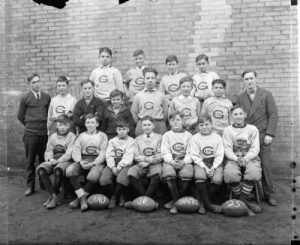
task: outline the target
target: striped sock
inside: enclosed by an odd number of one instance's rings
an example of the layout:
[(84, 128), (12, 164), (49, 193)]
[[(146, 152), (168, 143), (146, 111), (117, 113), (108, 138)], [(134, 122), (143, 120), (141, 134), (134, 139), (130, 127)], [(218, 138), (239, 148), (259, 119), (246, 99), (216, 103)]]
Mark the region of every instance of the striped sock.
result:
[(241, 186), (239, 185), (235, 185), (237, 186), (232, 186), (232, 192), (235, 193), (233, 194), (237, 196), (240, 195), (241, 191)]
[(248, 181), (246, 182), (244, 182), (242, 186), (242, 193), (248, 196), (251, 192), (254, 186), (254, 184), (252, 182)]

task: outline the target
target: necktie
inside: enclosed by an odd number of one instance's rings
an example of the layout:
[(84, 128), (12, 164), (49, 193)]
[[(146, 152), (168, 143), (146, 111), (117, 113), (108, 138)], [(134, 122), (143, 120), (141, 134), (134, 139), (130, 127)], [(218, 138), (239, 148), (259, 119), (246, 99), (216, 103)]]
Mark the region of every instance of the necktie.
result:
[(38, 96), (36, 96), (38, 101), (40, 99), (40, 97), (39, 93), (35, 94)]

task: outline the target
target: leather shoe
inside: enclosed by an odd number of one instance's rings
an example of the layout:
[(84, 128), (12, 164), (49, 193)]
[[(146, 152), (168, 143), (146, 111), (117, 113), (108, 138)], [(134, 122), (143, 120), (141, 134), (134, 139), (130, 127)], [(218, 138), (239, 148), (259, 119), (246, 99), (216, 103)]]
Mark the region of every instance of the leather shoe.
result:
[(25, 195), (28, 196), (32, 195), (34, 193), (34, 189), (32, 187), (28, 187), (25, 191)]

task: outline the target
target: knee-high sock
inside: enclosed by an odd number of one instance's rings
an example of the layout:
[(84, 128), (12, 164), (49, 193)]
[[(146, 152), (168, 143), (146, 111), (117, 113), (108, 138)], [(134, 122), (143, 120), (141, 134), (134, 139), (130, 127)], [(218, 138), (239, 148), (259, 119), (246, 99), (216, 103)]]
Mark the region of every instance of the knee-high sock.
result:
[(191, 181), (189, 180), (181, 180), (179, 186), (179, 197), (181, 197), (185, 195), (189, 186), (189, 185)]
[(212, 205), (208, 196), (208, 194), (206, 182), (197, 182), (196, 184), (196, 188), (200, 195), (200, 199), (201, 199), (205, 207), (205, 208), (212, 209)]
[(169, 179), (166, 181), (172, 197), (173, 201), (176, 201), (179, 197), (179, 195), (177, 185), (176, 179)]
[(244, 180), (242, 186), (242, 192), (241, 190), (240, 200), (245, 201), (247, 201), (248, 197), (252, 190), (254, 186), (254, 183), (252, 181)]
[(153, 197), (157, 190), (159, 185), (160, 179), (159, 175), (155, 175), (151, 177), (150, 183), (148, 187), (145, 195), (151, 197)]
[(241, 189), (240, 184), (239, 182), (233, 182), (235, 183), (230, 183), (230, 187), (231, 187), (233, 193), (232, 198), (233, 199), (239, 199), (241, 193)]
[(81, 188), (81, 185), (79, 181), (78, 180), (78, 176), (70, 176), (69, 178), (72, 185), (75, 190), (75, 191)]
[(55, 168), (54, 175), (54, 190), (57, 195), (59, 193), (59, 189), (61, 185), (63, 177), (63, 173), (62, 169), (58, 168), (56, 170)]
[(116, 200), (120, 200), (119, 199), (125, 188), (125, 186), (119, 183), (117, 183), (115, 188), (113, 196), (114, 195), (116, 199)]
[(111, 196), (114, 194), (115, 189), (115, 185), (113, 183), (109, 184), (102, 187), (106, 190), (105, 191), (109, 192), (107, 193), (110, 197)]
[(90, 193), (96, 183), (94, 183), (90, 181), (87, 180), (86, 184), (85, 184), (84, 188), (83, 188), (86, 193)]
[(45, 188), (51, 196), (54, 192), (54, 189), (48, 174), (46, 170), (41, 168), (41, 169), (38, 170), (38, 174)]
[(138, 193), (139, 196), (141, 196), (145, 195), (145, 189), (141, 181), (131, 176), (129, 176), (129, 180), (132, 185)]

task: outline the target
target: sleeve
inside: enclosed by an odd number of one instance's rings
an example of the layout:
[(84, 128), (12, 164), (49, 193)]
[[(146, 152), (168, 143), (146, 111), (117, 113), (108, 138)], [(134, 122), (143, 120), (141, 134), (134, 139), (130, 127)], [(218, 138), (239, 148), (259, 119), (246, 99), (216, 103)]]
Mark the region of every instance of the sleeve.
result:
[(204, 100), (201, 110), (201, 115), (205, 115), (208, 114), (207, 105), (207, 100)]
[(161, 153), (161, 147), (162, 137), (163, 136), (159, 135), (159, 138), (157, 142), (156, 153), (154, 156), (155, 156), (156, 160), (156, 161), (151, 164), (155, 164), (161, 162), (162, 158)]
[[(101, 126), (103, 119), (104, 109), (104, 105), (102, 101), (99, 99), (95, 100), (97, 101), (95, 104), (95, 113), (98, 117), (99, 119), (99, 123)], [(96, 99), (95, 97), (94, 99)]]
[(106, 132), (108, 125), (108, 118), (106, 113), (106, 109), (104, 109), (103, 115), (100, 127), (100, 131), (105, 132)]
[(75, 139), (76, 141), (76, 137), (73, 133), (72, 135), (69, 139), (68, 143), (66, 144), (68, 145), (65, 154), (61, 156), (58, 160), (58, 162), (64, 162), (69, 161), (72, 157), (72, 149), (74, 145)]
[(94, 69), (91, 73), (90, 77), (88, 78), (92, 81), (96, 80), (95, 79), (95, 71)]
[(100, 137), (100, 152), (98, 156), (94, 161), (94, 163), (98, 165), (102, 164), (105, 160), (106, 156), (106, 150), (108, 143), (108, 139), (106, 134), (102, 133)]
[(19, 104), (19, 108), (17, 116), (18, 120), (24, 125), (25, 125), (25, 118), (26, 108), (25, 97), (22, 97)]
[(121, 73), (118, 69), (115, 68), (115, 70), (113, 74), (116, 88), (117, 89), (123, 92), (123, 81)]
[(169, 139), (168, 134), (164, 134), (162, 138), (161, 145), (161, 155), (163, 159), (166, 163), (170, 163), (173, 159), (172, 154), (170, 150), (170, 143)]
[(193, 136), (190, 142), (190, 153), (192, 161), (197, 165), (203, 168), (205, 167), (205, 163), (204, 165), (203, 159), (200, 153), (200, 149), (201, 150), (197, 143), (197, 139), (194, 137)]
[(121, 161), (119, 163), (117, 167), (119, 169), (132, 165), (133, 160), (134, 156), (134, 140), (132, 139), (131, 141), (131, 138), (129, 143), (128, 141), (128, 147), (127, 145), (126, 150)]
[(48, 110), (47, 123), (47, 124), (48, 130), (52, 121), (53, 109), (53, 100), (51, 100)]
[[(196, 103), (197, 103), (196, 108), (196, 114), (198, 118), (198, 120), (201, 115), (201, 106), (199, 101), (197, 98)], [(205, 101), (204, 102), (205, 104)]]
[(163, 93), (164, 95), (166, 91), (165, 87), (164, 78), (164, 76), (161, 80), (159, 87), (159, 91)]
[(54, 158), (54, 154), (53, 152), (55, 143), (54, 140), (54, 133), (49, 139), (47, 143), (46, 150), (44, 154), (45, 161), (49, 161), (49, 159)]
[(168, 116), (169, 116), (176, 110), (175, 105), (174, 98), (173, 98), (170, 103), (168, 110)]
[(82, 119), (80, 118), (83, 114), (83, 109), (82, 109), (80, 104), (81, 100), (77, 102), (74, 109), (73, 114), (73, 119), (75, 126), (84, 127), (84, 123)]
[[(218, 137), (219, 140), (218, 141), (214, 158), (213, 166), (212, 167), (216, 169), (218, 167), (222, 164), (224, 157), (224, 148), (223, 144), (222, 139), (221, 137)], [(218, 134), (217, 136), (219, 136)]]
[(139, 120), (138, 115), (138, 109), (139, 99), (137, 95), (136, 95), (133, 100), (131, 108), (131, 111), (134, 122), (137, 124), (138, 120)]
[(130, 70), (128, 70), (125, 75), (124, 79), (124, 83), (125, 83), (127, 87), (129, 87), (130, 79)]
[(268, 123), (266, 133), (268, 135), (275, 137), (278, 120), (278, 115), (276, 103), (272, 94), (270, 92), (267, 96), (267, 105)]
[(108, 145), (106, 151), (106, 161), (107, 165), (111, 170), (115, 165), (115, 159), (114, 161), (115, 153), (115, 148), (113, 144), (113, 141), (111, 140), (109, 140)]
[(162, 104), (163, 108), (164, 120), (167, 121), (168, 119), (168, 113), (169, 101), (165, 95), (163, 93)]
[(227, 127), (226, 129), (225, 127), (223, 134), (223, 139), (222, 137), (224, 147), (224, 151), (226, 158), (233, 161), (237, 161), (238, 159), (238, 158), (233, 151), (233, 141), (230, 136), (229, 127)]
[(191, 164), (192, 162), (192, 160), (190, 150), (190, 144), (192, 136), (193, 135), (189, 135), (188, 140), (188, 142), (186, 150), (186, 154), (183, 160), (184, 163), (187, 164)]
[(138, 162), (145, 161), (146, 157), (142, 154), (140, 153), (140, 149), (139, 144), (137, 139), (135, 139), (134, 150), (134, 160), (136, 160)]
[(129, 109), (128, 112), (126, 119), (129, 125), (129, 137), (130, 135), (133, 139), (135, 136), (135, 123), (131, 113)]
[(260, 150), (259, 133), (258, 129), (254, 126), (253, 127), (253, 128), (250, 133), (251, 133), (250, 137), (251, 143), (250, 149), (244, 157), (247, 161), (249, 161), (253, 159), (258, 156)]
[(81, 151), (82, 150), (81, 147), (81, 141), (82, 135), (79, 135), (77, 139), (74, 144), (72, 151), (72, 157), (75, 163), (76, 162), (80, 162), (82, 160)]
[(73, 97), (73, 100), (71, 106), (71, 112), (73, 113), (75, 106), (77, 102), (77, 101), (76, 97)]

